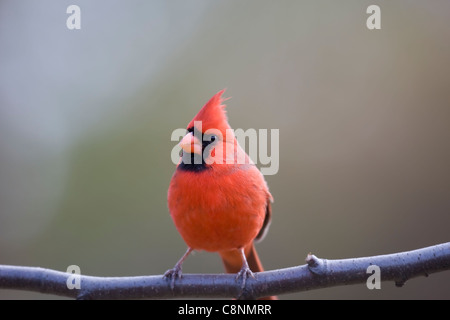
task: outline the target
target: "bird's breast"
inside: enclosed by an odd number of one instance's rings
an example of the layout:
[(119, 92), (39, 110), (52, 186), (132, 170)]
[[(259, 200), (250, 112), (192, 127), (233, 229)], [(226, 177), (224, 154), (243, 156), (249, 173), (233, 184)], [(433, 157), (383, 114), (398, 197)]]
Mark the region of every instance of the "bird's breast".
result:
[(171, 215), (178, 230), (187, 244), (192, 248), (199, 250), (216, 251), (222, 251), (242, 247), (251, 242), (255, 238), (262, 226), (264, 219), (267, 200), (264, 182), (254, 178), (253, 169), (237, 168), (223, 172), (210, 168), (201, 172), (194, 172), (177, 170), (172, 178), (168, 195), (168, 204)]

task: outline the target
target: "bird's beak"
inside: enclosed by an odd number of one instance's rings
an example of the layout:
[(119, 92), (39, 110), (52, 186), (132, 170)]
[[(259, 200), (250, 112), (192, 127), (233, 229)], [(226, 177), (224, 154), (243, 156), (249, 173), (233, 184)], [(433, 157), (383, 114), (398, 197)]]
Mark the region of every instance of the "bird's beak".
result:
[(202, 144), (196, 136), (191, 132), (188, 133), (188, 134), (183, 137), (179, 144), (182, 149), (186, 152), (191, 153), (195, 153), (201, 155), (202, 153)]

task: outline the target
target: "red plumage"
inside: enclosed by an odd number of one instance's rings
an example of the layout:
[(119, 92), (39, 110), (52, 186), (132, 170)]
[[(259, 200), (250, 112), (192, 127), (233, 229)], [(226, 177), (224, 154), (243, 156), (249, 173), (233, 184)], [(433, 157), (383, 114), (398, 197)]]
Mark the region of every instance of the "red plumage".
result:
[[(269, 224), (271, 216), (271, 206), (272, 198), (264, 177), (237, 142), (228, 123), (222, 96), (224, 89), (210, 99), (188, 125), (188, 133), (181, 143), (184, 155), (189, 158), (181, 158), (170, 184), (168, 192), (168, 207), (176, 227), (190, 249), (217, 252), (221, 255), (227, 272), (234, 273), (238, 272), (243, 278), (243, 286), (247, 276), (252, 275), (250, 271), (245, 269), (247, 262), (252, 272), (264, 271), (254, 247), (254, 240), (260, 238)], [(181, 274), (181, 266), (186, 254), (173, 269), (168, 271), (167, 276), (172, 276), (172, 281)], [(214, 135), (215, 140), (211, 142), (202, 140), (191, 129), (198, 130), (200, 120), (202, 135)], [(193, 154), (203, 154), (203, 164), (186, 164)], [(204, 146), (210, 143), (209, 149)], [(246, 259), (241, 255), (244, 251)]]

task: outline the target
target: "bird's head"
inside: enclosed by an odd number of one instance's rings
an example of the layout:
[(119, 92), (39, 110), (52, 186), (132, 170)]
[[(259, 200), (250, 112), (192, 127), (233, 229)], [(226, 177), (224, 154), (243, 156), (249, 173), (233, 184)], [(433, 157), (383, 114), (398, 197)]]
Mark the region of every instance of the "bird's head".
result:
[(214, 158), (214, 160), (221, 159), (225, 162), (226, 156), (227, 144), (235, 146), (235, 138), (227, 119), (224, 102), (222, 96), (225, 90), (221, 90), (210, 99), (190, 122), (187, 127), (187, 133), (183, 138), (179, 144), (182, 149), (182, 159), (181, 163), (183, 169), (198, 171), (205, 169), (207, 164), (212, 162), (211, 159)]

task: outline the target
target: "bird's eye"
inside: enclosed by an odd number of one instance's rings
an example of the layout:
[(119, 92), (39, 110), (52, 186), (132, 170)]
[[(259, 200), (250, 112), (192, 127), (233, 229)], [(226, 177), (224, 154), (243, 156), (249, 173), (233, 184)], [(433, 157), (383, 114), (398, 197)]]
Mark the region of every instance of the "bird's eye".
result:
[(217, 137), (214, 135), (213, 134), (210, 138), (211, 143), (212, 142), (215, 141)]

